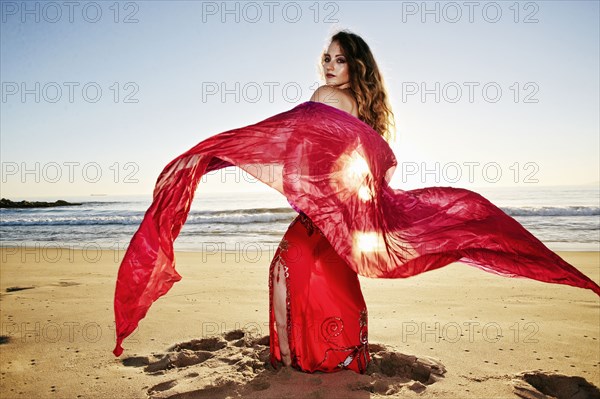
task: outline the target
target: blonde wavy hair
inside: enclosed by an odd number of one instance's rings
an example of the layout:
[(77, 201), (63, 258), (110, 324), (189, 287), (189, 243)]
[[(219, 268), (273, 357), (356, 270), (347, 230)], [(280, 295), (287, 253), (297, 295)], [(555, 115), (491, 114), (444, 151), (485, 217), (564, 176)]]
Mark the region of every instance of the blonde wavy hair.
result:
[(344, 54), (349, 67), (350, 87), (357, 102), (359, 119), (368, 124), (388, 142), (395, 140), (395, 119), (389, 101), (383, 79), (373, 55), (369, 47), (361, 37), (347, 30), (340, 30), (332, 36), (330, 42), (337, 42)]

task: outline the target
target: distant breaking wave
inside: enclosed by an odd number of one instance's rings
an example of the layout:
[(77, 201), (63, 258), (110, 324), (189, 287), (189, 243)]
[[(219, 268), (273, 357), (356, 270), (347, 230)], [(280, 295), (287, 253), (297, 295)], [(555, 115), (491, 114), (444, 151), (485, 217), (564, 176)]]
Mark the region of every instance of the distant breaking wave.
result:
[(505, 207), (501, 208), (503, 211), (512, 216), (600, 216), (600, 207), (582, 206), (569, 206), (567, 207), (515, 207)]
[[(67, 215), (28, 214), (24, 215), (19, 213), (3, 212), (0, 219), (0, 226), (66, 226), (89, 225), (140, 225), (145, 212), (127, 212), (121, 211), (104, 214), (97, 211), (88, 212), (83, 210), (81, 216), (74, 213)], [(289, 208), (276, 208), (272, 209), (256, 209), (221, 211), (191, 211), (185, 224), (197, 225), (206, 224), (238, 224), (288, 222), (297, 213)]]

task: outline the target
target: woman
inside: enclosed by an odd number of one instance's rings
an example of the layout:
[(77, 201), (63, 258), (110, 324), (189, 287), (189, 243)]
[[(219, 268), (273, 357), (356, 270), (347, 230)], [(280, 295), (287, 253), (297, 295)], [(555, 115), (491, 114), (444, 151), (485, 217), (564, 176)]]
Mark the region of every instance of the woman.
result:
[(271, 361), (295, 366), (305, 371), (350, 369), (363, 373), (369, 360), (367, 344), (367, 314), (356, 274), (373, 278), (406, 278), (459, 261), (486, 271), (509, 277), (525, 277), (547, 282), (589, 289), (600, 296), (600, 286), (550, 250), (515, 220), (478, 193), (466, 189), (449, 187), (428, 187), (405, 191), (388, 185), (398, 161), (383, 137), (388, 136), (391, 116), (377, 67), (366, 44), (355, 35), (343, 32), (334, 36), (323, 61), (328, 85), (317, 90), (311, 100), (254, 124), (213, 135), (171, 161), (162, 171), (155, 186), (152, 203), (128, 247), (118, 272), (114, 301), (117, 340), (113, 353), (118, 357), (122, 352), (121, 342), (134, 331), (153, 303), (182, 278), (175, 269), (174, 242), (187, 218), (194, 196), (203, 175), (230, 166), (241, 168), (286, 197), (301, 213), (286, 233), (271, 264), (270, 283)]
[[(363, 373), (369, 360), (367, 336), (367, 310), (356, 273), (346, 265), (319, 230), (303, 212), (292, 204), (300, 214), (290, 225), (281, 242), (271, 263), (269, 276), (270, 300), (270, 335), (271, 363), (277, 367), (278, 362), (310, 372), (319, 371), (331, 372), (346, 368)], [(383, 137), (389, 136), (393, 117), (379, 70), (369, 47), (358, 35), (345, 31), (340, 31), (332, 37), (329, 46), (321, 58), (326, 85), (318, 88), (309, 101), (321, 102), (342, 110), (366, 122)]]

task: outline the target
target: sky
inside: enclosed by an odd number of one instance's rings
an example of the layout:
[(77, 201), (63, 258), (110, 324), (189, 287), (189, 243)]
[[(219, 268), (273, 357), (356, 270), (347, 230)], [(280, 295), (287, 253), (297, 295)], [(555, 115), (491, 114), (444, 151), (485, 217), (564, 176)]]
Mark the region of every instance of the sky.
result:
[[(509, 186), (600, 185), (599, 70), (599, 1), (449, 2), (375, 1), (239, 2), (163, 1), (30, 2), (1, 1), (0, 49), (1, 99), (0, 121), (1, 197), (13, 199), (106, 195), (151, 195), (156, 179), (166, 163), (213, 134), (255, 123), (307, 101), (320, 84), (319, 59), (332, 34), (343, 28), (358, 34), (368, 43), (381, 70), (396, 118), (397, 140), (391, 145), (399, 162), (391, 186), (404, 189), (432, 186), (474, 187)], [(233, 167), (207, 177), (199, 187), (217, 192), (238, 192), (271, 190)]]

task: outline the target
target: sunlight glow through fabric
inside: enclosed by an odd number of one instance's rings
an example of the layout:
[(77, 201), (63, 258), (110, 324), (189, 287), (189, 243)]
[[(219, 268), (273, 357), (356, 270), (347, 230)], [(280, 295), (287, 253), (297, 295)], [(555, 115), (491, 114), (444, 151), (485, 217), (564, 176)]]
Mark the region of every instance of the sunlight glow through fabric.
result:
[(375, 278), (406, 278), (459, 261), (491, 273), (509, 277), (526, 277), (544, 282), (562, 284), (589, 289), (600, 296), (600, 286), (553, 252), (515, 220), (478, 193), (466, 189), (447, 187), (429, 187), (406, 191), (392, 188), (388, 185), (397, 163), (391, 148), (371, 127), (349, 114), (325, 104), (309, 101), (253, 125), (220, 133), (201, 142), (169, 163), (158, 177), (152, 203), (126, 251), (118, 273), (114, 302), (117, 340), (113, 353), (118, 356), (123, 352), (122, 341), (134, 331), (154, 301), (166, 293), (182, 277), (176, 272), (173, 244), (185, 222), (201, 176), (228, 166), (237, 166), (279, 192), (313, 221), (347, 265), (359, 275)]

